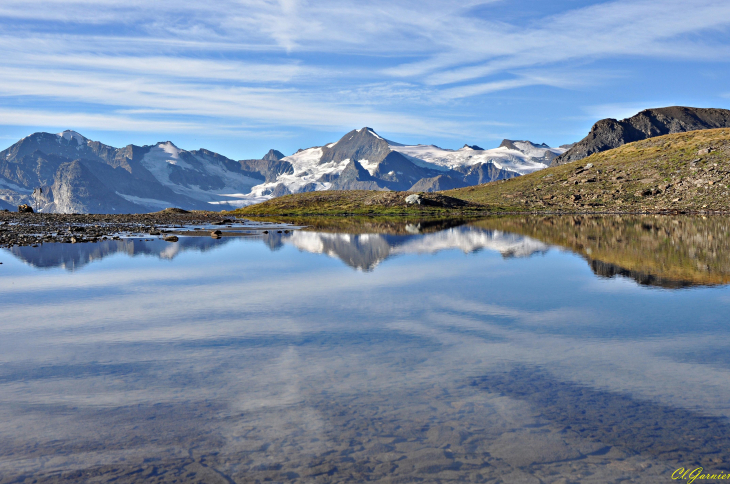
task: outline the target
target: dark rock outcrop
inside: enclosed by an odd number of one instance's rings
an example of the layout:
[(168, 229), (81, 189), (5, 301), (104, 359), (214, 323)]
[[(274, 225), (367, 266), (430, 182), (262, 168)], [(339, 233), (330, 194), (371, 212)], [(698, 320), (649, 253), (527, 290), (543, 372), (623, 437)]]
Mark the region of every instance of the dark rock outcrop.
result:
[(291, 192), (284, 184), (280, 183), (276, 185), (276, 186), (270, 194), (274, 197), (278, 197), (286, 195), (291, 194)]
[(440, 175), (430, 178), (423, 178), (413, 185), (408, 191), (417, 192), (432, 192), (464, 187), (468, 184), (462, 179), (458, 178), (454, 178), (448, 175)]
[(285, 155), (277, 150), (273, 149), (271, 149), (262, 159), (262, 160), (269, 161), (278, 161), (284, 158), (286, 156)]
[(378, 184), (378, 180), (374, 177), (366, 170), (362, 166), (358, 161), (351, 160), (347, 165), (340, 175), (333, 183), (331, 189), (336, 190), (383, 190), (387, 188)]
[(609, 118), (601, 120), (594, 124), (588, 136), (574, 145), (567, 151), (553, 160), (550, 166), (555, 166), (579, 160), (595, 153), (615, 148), (625, 144), (667, 134), (706, 129), (730, 127), (730, 110), (696, 108), (676, 106), (656, 109), (647, 109), (630, 118), (619, 120)]
[(282, 174), (294, 174), (294, 168), (289, 162), (280, 160), (263, 160), (240, 160), (239, 163), (242, 171), (249, 176), (261, 179), (268, 183), (276, 181), (277, 177)]

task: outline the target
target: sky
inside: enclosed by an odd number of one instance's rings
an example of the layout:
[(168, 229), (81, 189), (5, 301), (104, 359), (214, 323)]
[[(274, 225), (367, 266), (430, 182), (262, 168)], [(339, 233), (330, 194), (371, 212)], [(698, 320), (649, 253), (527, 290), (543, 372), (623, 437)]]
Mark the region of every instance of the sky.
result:
[(395, 0), (219, 0), (215, 2), (116, 0), (0, 0), (0, 140), (1, 150), (32, 132), (74, 129), (89, 138), (114, 146), (151, 144), (169, 140), (184, 149), (206, 148), (234, 159), (259, 158), (272, 147), (288, 155), (299, 149), (334, 142), (347, 132), (368, 125), (387, 139), (459, 149), (465, 143), (496, 147), (503, 138), (525, 139), (554, 146), (582, 139), (599, 118), (625, 118), (647, 108), (673, 105), (730, 108), (730, 3), (726, 0), (507, 1)]

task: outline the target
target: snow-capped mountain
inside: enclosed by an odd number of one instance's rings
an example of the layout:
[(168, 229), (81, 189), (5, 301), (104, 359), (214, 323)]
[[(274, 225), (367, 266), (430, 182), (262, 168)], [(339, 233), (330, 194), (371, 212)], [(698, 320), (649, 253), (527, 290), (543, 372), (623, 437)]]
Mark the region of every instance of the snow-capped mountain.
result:
[[(365, 127), (348, 133), (338, 141), (323, 146), (302, 150), (282, 160), (291, 164), (293, 171), (253, 188), (248, 200), (253, 203), (284, 194), (333, 189), (366, 189), (389, 190), (432, 191), (468, 186), (530, 173), (547, 167), (553, 159), (566, 150), (562, 148), (552, 148), (544, 144), (538, 145), (528, 141), (504, 140), (498, 148), (487, 150), (467, 145), (458, 150), (443, 149), (432, 145), (406, 145), (384, 139), (370, 128)], [(239, 203), (247, 203), (246, 196)]]
[(36, 133), (25, 138), (0, 153), (0, 199), (10, 207), (25, 203), (36, 205), (32, 195), (35, 188), (42, 188), (43, 193), (37, 202), (43, 212), (72, 213), (133, 213), (148, 212), (174, 206), (190, 209), (212, 209), (225, 204), (227, 200), (250, 192), (253, 187), (265, 182), (280, 162), (276, 160), (265, 161), (261, 167), (255, 164), (264, 160), (235, 161), (204, 149), (193, 151), (181, 150), (169, 141), (147, 146), (129, 145), (123, 148), (115, 148), (89, 139), (74, 131), (66, 131), (57, 134)]
[(362, 128), (348, 133), (339, 140), (320, 147), (305, 149), (287, 157), (273, 149), (260, 160), (234, 160), (204, 149), (185, 151), (168, 140), (154, 145), (116, 148), (91, 140), (76, 132), (68, 130), (58, 134), (36, 133), (25, 138), (0, 153), (0, 209), (35, 202), (32, 195), (35, 188), (43, 188), (43, 194), (38, 201), (43, 212), (81, 213), (85, 212), (108, 213), (150, 212), (172, 206), (188, 209), (227, 209), (248, 205), (286, 194), (310, 191), (356, 189), (414, 191), (434, 191), (473, 185), (514, 177), (544, 168), (564, 150), (524, 141), (505, 140), (500, 147), (488, 150), (466, 145), (458, 150), (449, 150), (430, 145), (409, 146), (384, 139), (370, 128)]

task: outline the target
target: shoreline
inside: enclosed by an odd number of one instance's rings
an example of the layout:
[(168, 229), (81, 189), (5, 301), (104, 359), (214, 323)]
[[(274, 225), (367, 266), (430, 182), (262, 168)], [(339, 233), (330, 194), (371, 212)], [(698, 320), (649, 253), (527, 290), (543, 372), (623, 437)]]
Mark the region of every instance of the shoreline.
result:
[[(692, 216), (701, 217), (730, 215), (727, 211), (654, 210), (650, 211), (506, 211), (493, 212), (457, 211), (443, 213), (413, 212), (380, 214), (346, 213), (281, 213), (244, 215), (233, 212), (189, 212), (174, 210), (144, 214), (57, 214), (0, 212), (0, 248), (10, 248), (16, 246), (37, 246), (44, 243), (89, 243), (112, 239), (118, 240), (123, 237), (138, 237), (145, 238), (172, 235), (211, 236), (211, 230), (203, 229), (182, 231), (174, 230), (193, 225), (233, 226), (260, 219), (289, 219), (293, 218), (332, 219), (345, 219), (360, 218), (364, 219), (441, 220), (460, 218), (496, 218), (514, 216), (628, 216), (645, 215), (668, 216)], [(233, 235), (234, 231), (224, 231), (221, 235)]]

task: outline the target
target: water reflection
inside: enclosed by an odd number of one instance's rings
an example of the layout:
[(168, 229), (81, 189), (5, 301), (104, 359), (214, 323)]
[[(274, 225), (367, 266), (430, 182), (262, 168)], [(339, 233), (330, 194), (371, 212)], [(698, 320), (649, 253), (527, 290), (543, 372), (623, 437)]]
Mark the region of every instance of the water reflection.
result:
[(121, 253), (131, 257), (140, 256), (150, 256), (170, 260), (182, 253), (188, 251), (205, 252), (232, 241), (228, 238), (214, 239), (207, 237), (182, 238), (178, 243), (170, 243), (157, 238), (153, 239), (136, 239), (104, 240), (94, 243), (69, 244), (65, 243), (52, 243), (44, 244), (40, 247), (22, 246), (17, 246), (7, 250), (15, 257), (32, 266), (40, 269), (61, 268), (73, 271), (93, 262), (102, 260), (117, 253)]
[(669, 216), (648, 215), (642, 216), (623, 216), (550, 216), (512, 217), (485, 219), (474, 224), (480, 227), (503, 230), (535, 238), (548, 244), (560, 246), (584, 257), (597, 275), (608, 277), (619, 275), (630, 277), (641, 284), (670, 288), (675, 288), (702, 285), (730, 284), (730, 221), (729, 217)]
[[(553, 243), (541, 230), (509, 228), (514, 219), (471, 222), (431, 231), (414, 225), (342, 235), (325, 227), (253, 238), (187, 239), (217, 250), (189, 250), (184, 256), (162, 261), (157, 256), (173, 243), (154, 246), (153, 257), (124, 258), (125, 265), (97, 262), (92, 271), (40, 271), (19, 263), (3, 265), (0, 295), (0, 482), (257, 482), (643, 482), (667, 482), (676, 467), (700, 465), (715, 472), (730, 468), (727, 432), (730, 413), (730, 367), (723, 355), (730, 353), (730, 330), (727, 325), (730, 288), (723, 286), (685, 291), (656, 291), (619, 279), (596, 278), (584, 261), (587, 251), (543, 250)], [(571, 240), (593, 241), (574, 227)], [(610, 262), (610, 251), (588, 246)], [(633, 257), (620, 262), (630, 268)]]
[[(730, 220), (724, 217), (640, 216), (527, 216), (523, 217), (495, 217), (478, 220), (462, 219), (427, 220), (417, 222), (380, 219), (332, 218), (302, 218), (286, 220), (295, 224), (308, 226), (302, 230), (259, 232), (252, 231), (251, 238), (263, 241), (273, 252), (288, 244), (306, 252), (321, 254), (336, 258), (357, 270), (372, 271), (385, 260), (399, 255), (416, 254), (433, 254), (443, 250), (458, 250), (469, 253), (485, 250), (497, 251), (504, 257), (526, 257), (544, 253), (551, 247), (566, 249), (584, 258), (596, 275), (603, 277), (627, 277), (643, 285), (673, 289), (705, 285), (721, 285), (730, 283)], [(32, 266), (42, 268), (62, 267), (72, 270), (115, 253), (124, 253), (130, 256), (147, 255), (169, 260), (186, 251), (207, 251), (231, 242), (231, 238), (181, 237), (180, 242), (172, 244), (158, 240), (109, 240), (94, 244), (45, 244), (42, 249), (15, 246), (10, 253)]]

